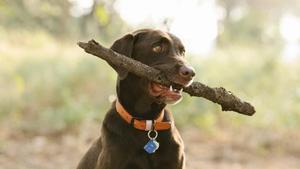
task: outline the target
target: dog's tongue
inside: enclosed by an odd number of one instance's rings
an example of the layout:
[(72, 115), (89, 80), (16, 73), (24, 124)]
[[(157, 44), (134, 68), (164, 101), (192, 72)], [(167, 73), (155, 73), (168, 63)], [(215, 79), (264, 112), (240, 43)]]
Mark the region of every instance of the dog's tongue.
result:
[(168, 87), (155, 83), (151, 83), (152, 94), (156, 95), (154, 96), (162, 95), (160, 96), (174, 97), (181, 96), (181, 94), (182, 90), (173, 89), (173, 87), (172, 86)]
[(151, 86), (153, 91), (156, 92), (160, 92), (164, 90), (168, 90), (168, 88), (159, 84), (155, 83), (152, 83)]

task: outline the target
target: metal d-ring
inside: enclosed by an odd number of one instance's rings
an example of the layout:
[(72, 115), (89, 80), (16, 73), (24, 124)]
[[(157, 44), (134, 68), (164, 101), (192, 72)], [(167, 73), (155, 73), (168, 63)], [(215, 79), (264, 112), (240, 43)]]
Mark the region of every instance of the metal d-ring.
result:
[[(158, 134), (159, 133), (155, 130), (149, 130), (148, 133), (148, 138), (152, 140), (155, 140), (157, 138)], [(152, 131), (154, 133), (154, 137), (151, 137)]]

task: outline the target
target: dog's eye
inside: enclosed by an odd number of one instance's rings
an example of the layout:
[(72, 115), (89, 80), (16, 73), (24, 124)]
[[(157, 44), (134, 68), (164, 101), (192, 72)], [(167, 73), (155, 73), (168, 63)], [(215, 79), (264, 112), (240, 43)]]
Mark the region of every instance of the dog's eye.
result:
[(162, 47), (158, 45), (159, 46), (154, 46), (152, 49), (152, 51), (156, 53), (160, 53), (162, 51)]
[(185, 55), (185, 51), (181, 51), (180, 53), (183, 57)]
[(185, 55), (185, 51), (184, 47), (179, 46), (178, 49), (179, 47), (179, 51), (178, 51), (180, 55), (184, 56)]

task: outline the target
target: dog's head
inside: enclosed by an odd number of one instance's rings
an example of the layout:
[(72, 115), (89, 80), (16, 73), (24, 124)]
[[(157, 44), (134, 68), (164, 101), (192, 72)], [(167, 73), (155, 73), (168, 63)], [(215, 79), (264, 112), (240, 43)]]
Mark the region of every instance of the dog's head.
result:
[[(142, 29), (126, 35), (115, 41), (111, 47), (111, 49), (128, 57), (130, 57), (141, 62), (164, 72), (169, 80), (174, 83), (170, 86), (164, 86), (147, 80), (143, 78), (139, 78), (123, 69), (118, 67), (113, 68), (118, 72), (119, 78), (119, 83), (132, 83), (130, 84), (124, 84), (126, 90), (136, 89), (144, 93), (141, 93), (153, 99), (158, 103), (173, 104), (179, 102), (182, 97), (182, 88), (191, 84), (195, 75), (194, 69), (190, 66), (189, 66), (184, 57), (185, 53), (184, 47), (180, 40), (175, 36), (169, 33), (150, 29)], [(133, 95), (136, 91), (131, 91)]]

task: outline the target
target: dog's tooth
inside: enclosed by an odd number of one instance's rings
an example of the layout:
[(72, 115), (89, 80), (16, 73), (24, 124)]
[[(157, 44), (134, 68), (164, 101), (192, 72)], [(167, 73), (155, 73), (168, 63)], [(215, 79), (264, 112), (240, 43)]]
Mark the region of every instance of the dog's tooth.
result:
[(173, 88), (171, 84), (169, 90), (172, 91), (173, 91)]
[(181, 92), (183, 91), (183, 88), (182, 88), (178, 91)]

